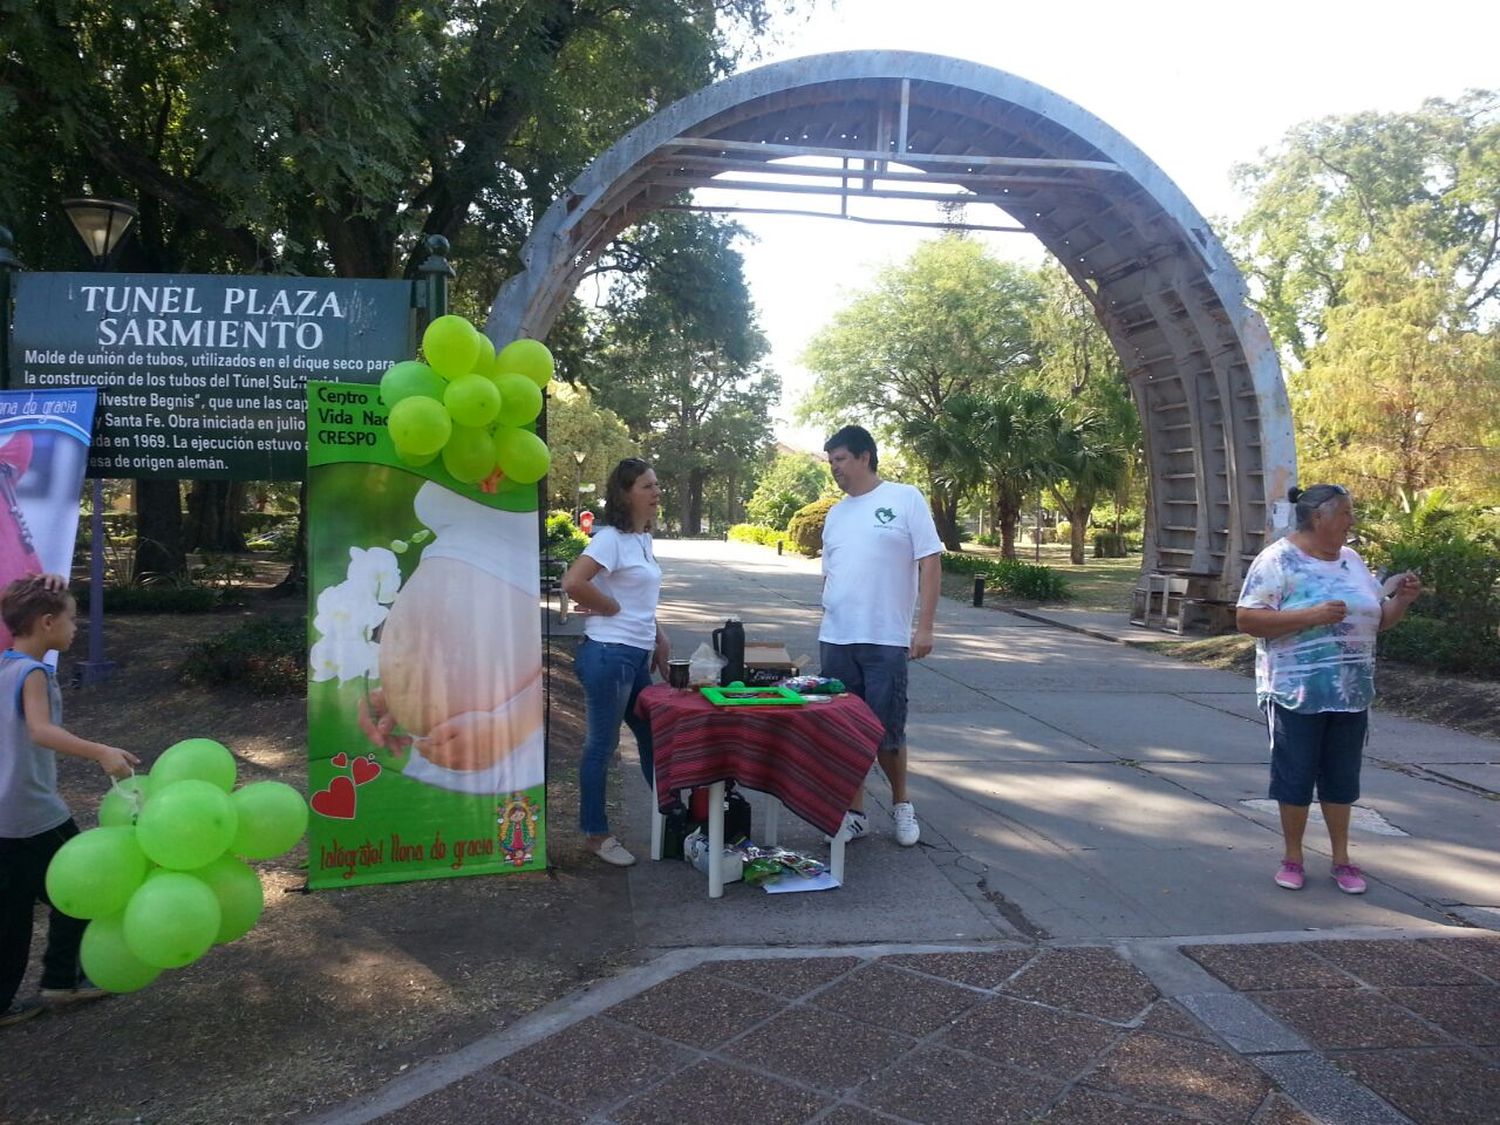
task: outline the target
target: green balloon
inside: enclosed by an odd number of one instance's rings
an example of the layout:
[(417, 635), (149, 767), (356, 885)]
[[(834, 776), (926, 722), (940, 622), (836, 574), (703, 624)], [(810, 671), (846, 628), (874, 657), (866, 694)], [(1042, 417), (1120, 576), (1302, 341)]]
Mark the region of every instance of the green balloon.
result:
[(399, 453), (419, 457), (436, 455), (448, 440), (452, 427), (452, 420), (444, 404), (437, 399), (425, 396), (414, 396), (401, 400), (391, 408), (388, 418), (389, 433)]
[(177, 742), (162, 753), (152, 767), (150, 775), (154, 790), (158, 791), (179, 781), (193, 779), (209, 782), (227, 794), (233, 787), (236, 779), (236, 764), (232, 753), (219, 742), (205, 738), (192, 738)]
[(76, 918), (91, 919), (119, 913), (145, 878), (148, 860), (139, 843), (136, 829), (131, 827), (100, 827), (83, 832), (64, 843), (50, 861), (44, 880), (48, 899), (57, 910)]
[(307, 803), (301, 794), (289, 785), (275, 781), (262, 781), (244, 786), (230, 796), (238, 817), (236, 833), (230, 847), (235, 854), (253, 859), (272, 858), (293, 848), (305, 833), (309, 815)]
[(205, 866), (188, 873), (208, 886), (214, 894), (220, 908), (220, 922), (214, 941), (215, 945), (234, 941), (248, 932), (259, 918), (264, 908), (264, 897), (262, 885), (256, 872), (243, 862), (226, 854)]
[(430, 464), (437, 458), (438, 454), (432, 453), (419, 456), (409, 454), (399, 449), (396, 450), (398, 459), (404, 464), (411, 467), (418, 468)]
[(497, 460), (502, 471), (510, 480), (523, 484), (533, 483), (546, 475), (550, 462), (550, 455), (544, 442), (532, 432), (514, 427), (501, 427), (496, 430), (493, 439)]
[(138, 774), (117, 782), (101, 801), (98, 817), (101, 827), (126, 827), (133, 826), (136, 814), (132, 796), (138, 794), (142, 805), (149, 794), (150, 780), (148, 775)]
[(501, 402), (498, 413), (499, 423), (509, 426), (523, 426), (531, 422), (540, 414), (543, 404), (542, 392), (534, 382), (521, 374), (506, 374), (496, 380), (495, 384), (499, 391)]
[(442, 455), (444, 466), (455, 479), (463, 483), (472, 484), (484, 479), (494, 470), (496, 463), (495, 445), (487, 431), (471, 427), (455, 426), (451, 437), (443, 449)]
[(163, 970), (142, 961), (125, 944), (123, 912), (91, 921), (85, 930), (80, 949), (80, 958), (84, 972), (95, 985), (115, 993), (134, 992), (152, 983)]
[(450, 314), (436, 318), (425, 329), (422, 343), (423, 351), (429, 366), (443, 378), (451, 380), (472, 371), (480, 353), (479, 335), (470, 323), (462, 317)]
[(143, 963), (159, 968), (179, 968), (193, 962), (211, 947), (219, 930), (221, 920), (219, 903), (212, 889), (204, 881), (182, 872), (165, 872), (152, 877), (132, 895), (123, 915), (123, 934), (126, 948)]
[(501, 392), (490, 379), (480, 374), (467, 374), (449, 383), (442, 397), (454, 423), (460, 426), (481, 427), (489, 425), (501, 411)]
[(417, 395), (438, 398), (442, 397), (446, 382), (427, 365), (416, 361), (402, 361), (389, 367), (380, 380), (380, 399), (388, 409), (403, 399)]
[(545, 388), (554, 374), (554, 360), (549, 350), (540, 341), (522, 338), (511, 342), (497, 354), (495, 365), (497, 371), (508, 374), (512, 373), (523, 374), (540, 388)]
[(476, 331), (476, 335), (479, 345), (479, 353), (472, 368), (472, 372), (487, 377), (493, 375), (496, 356), (494, 344), (482, 331)]
[(202, 867), (218, 857), (230, 846), (237, 830), (237, 814), (228, 794), (207, 781), (188, 779), (163, 787), (157, 787), (138, 820), (135, 831), (138, 842), (148, 858), (165, 868), (181, 871)]

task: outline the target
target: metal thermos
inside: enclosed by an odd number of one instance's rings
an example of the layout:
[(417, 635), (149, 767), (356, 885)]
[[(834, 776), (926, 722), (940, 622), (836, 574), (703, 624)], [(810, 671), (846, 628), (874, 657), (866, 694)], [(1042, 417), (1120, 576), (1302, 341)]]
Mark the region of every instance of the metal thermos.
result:
[(727, 686), (736, 682), (743, 682), (745, 675), (744, 661), (745, 637), (743, 626), (739, 619), (733, 617), (728, 619), (723, 627), (712, 631), (712, 641), (715, 652), (726, 661), (721, 671), (720, 686)]

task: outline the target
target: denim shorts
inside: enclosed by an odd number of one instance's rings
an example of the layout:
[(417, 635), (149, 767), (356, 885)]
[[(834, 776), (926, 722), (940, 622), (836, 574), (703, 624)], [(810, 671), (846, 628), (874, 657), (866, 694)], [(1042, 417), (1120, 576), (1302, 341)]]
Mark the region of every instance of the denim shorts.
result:
[(834, 644), (822, 642), (820, 646), (821, 676), (840, 679), (849, 691), (863, 699), (884, 725), (885, 731), (879, 749), (883, 751), (897, 750), (905, 746), (909, 651), (908, 647), (870, 644)]
[(1368, 711), (1296, 713), (1271, 702), (1268, 706), (1268, 724), (1271, 738), (1272, 756), (1269, 796), (1280, 803), (1296, 806), (1310, 806), (1316, 789), (1317, 799), (1334, 804), (1353, 804), (1360, 797), (1360, 772), (1368, 728)]

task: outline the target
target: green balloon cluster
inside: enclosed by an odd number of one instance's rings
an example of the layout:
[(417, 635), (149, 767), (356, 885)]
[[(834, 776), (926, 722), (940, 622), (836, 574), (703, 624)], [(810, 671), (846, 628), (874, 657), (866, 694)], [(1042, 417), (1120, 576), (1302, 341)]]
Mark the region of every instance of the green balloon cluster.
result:
[(301, 793), (278, 781), (261, 781), (235, 789), (236, 765), (230, 750), (213, 740), (194, 737), (173, 745), (159, 757), (150, 774), (119, 782), (100, 805), (100, 825), (67, 841), (54, 856), (46, 875), (46, 890), (54, 907), (72, 916), (90, 920), (81, 947), (82, 968), (98, 986), (114, 992), (132, 992), (152, 983), (162, 970), (189, 965), (214, 945), (234, 941), (252, 929), (265, 906), (259, 875), (243, 860), (272, 858), (294, 847), (306, 830), (309, 809)]
[(422, 349), (426, 362), (404, 361), (389, 367), (380, 381), (381, 400), (388, 409), (388, 431), (398, 454), (404, 463), (420, 468), (440, 457), (447, 472), (462, 483), (477, 484), (498, 472), (513, 483), (532, 484), (546, 475), (551, 461), (547, 447), (528, 427), (543, 409), (543, 392), (554, 374), (553, 358), (543, 343), (529, 339), (515, 340), (497, 353), (491, 341), (461, 316), (447, 315), (433, 319), (423, 334)]

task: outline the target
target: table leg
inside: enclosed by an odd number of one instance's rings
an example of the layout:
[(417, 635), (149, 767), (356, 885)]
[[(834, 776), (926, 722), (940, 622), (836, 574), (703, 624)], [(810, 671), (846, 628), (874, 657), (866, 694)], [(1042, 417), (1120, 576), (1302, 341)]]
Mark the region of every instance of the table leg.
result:
[(846, 832), (842, 829), (834, 836), (830, 851), (829, 872), (839, 884), (843, 885), (846, 836)]
[(764, 843), (769, 846), (774, 846), (778, 843), (779, 829), (779, 813), (781, 806), (780, 800), (771, 794), (766, 794), (767, 799), (764, 829), (762, 834)]
[(656, 795), (654, 789), (651, 795), (652, 803), (651, 840), (651, 859), (658, 862), (662, 857), (664, 829), (664, 817), (656, 803)]
[(712, 783), (709, 790), (709, 859), (708, 863), (709, 897), (714, 900), (723, 896), (724, 804), (725, 785), (723, 781)]

